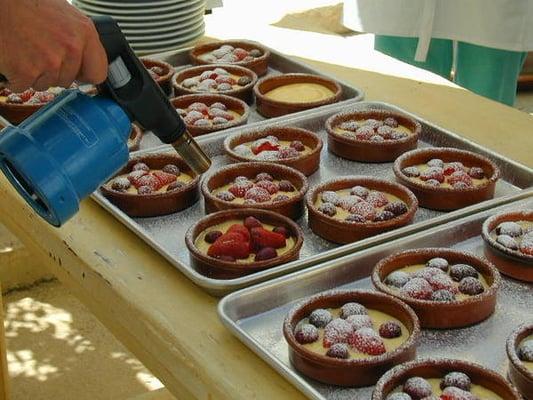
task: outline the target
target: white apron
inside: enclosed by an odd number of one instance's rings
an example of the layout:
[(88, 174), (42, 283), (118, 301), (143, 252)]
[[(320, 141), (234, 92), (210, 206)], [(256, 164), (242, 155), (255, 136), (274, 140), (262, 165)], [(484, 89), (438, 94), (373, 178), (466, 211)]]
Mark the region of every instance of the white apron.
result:
[(498, 49), (517, 51), (533, 51), (533, 0), (344, 0), (344, 25), (352, 30), (387, 35), (419, 38), (415, 61), (425, 61), (431, 38), (450, 39)]

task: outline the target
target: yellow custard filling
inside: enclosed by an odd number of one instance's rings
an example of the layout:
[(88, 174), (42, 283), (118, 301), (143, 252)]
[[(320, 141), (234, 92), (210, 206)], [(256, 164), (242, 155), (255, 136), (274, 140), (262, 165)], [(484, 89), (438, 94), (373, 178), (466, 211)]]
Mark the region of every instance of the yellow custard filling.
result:
[[(529, 371), (533, 372), (533, 361), (526, 361), (520, 360)], [(530, 335), (523, 340), (520, 345), (526, 344), (524, 343), (528, 341), (533, 341), (533, 335)]]
[[(270, 194), (270, 201), (258, 203), (259, 204), (266, 204), (271, 203), (274, 198), (280, 195), (285, 195), (291, 198), (295, 197), (299, 195), (299, 191), (295, 189), (294, 191), (290, 192), (286, 192), (280, 190), (274, 194)], [(230, 183), (218, 188), (217, 188), (212, 191), (212, 194), (216, 196), (219, 193), (228, 191), (230, 187), (234, 186), (234, 183)], [(236, 197), (230, 202), (237, 204), (242, 204), (247, 200), (242, 197)], [(281, 181), (277, 180), (273, 180), (272, 182), (277, 184)]]
[[(410, 333), (406, 326), (399, 320), (383, 312), (376, 310), (367, 308), (368, 315), (372, 321), (372, 327), (377, 333), (381, 324), (392, 321), (398, 324), (401, 328), (402, 334), (398, 337), (389, 339), (387, 338), (382, 338), (387, 352), (393, 351), (402, 345), (409, 337)], [(318, 340), (312, 343), (304, 344), (302, 346), (313, 352), (323, 355), (325, 355), (329, 349), (323, 346), (324, 328), (318, 328), (319, 336)], [(350, 358), (357, 359), (362, 359), (372, 357), (374, 356), (360, 352), (350, 346), (349, 352)], [(340, 314), (340, 308), (336, 308), (334, 309), (326, 309), (332, 314), (333, 319), (338, 318)], [(308, 318), (302, 320), (303, 323), (308, 323)]]
[[(478, 179), (472, 178), (472, 182), (474, 187), (477, 187), (485, 185), (488, 183), (488, 179), (485, 177), (481, 178), (483, 179)], [(427, 170), (431, 167), (426, 164), (416, 164), (418, 165), (413, 165), (413, 166), (418, 168), (421, 173), (422, 173)], [(447, 188), (452, 188), (454, 187), (450, 184), (449, 184), (447, 180), (448, 176), (445, 176), (445, 180), (442, 184), (441, 182), (438, 187)], [(409, 179), (414, 182), (421, 184), (428, 184), (423, 180), (419, 177), (410, 177), (407, 179)]]
[[(238, 224), (242, 225), (244, 221), (236, 219), (232, 219), (224, 222), (220, 224), (214, 225), (205, 230), (201, 232), (195, 240), (195, 245), (198, 249), (198, 250), (204, 254), (208, 253), (209, 248), (212, 244), (206, 242), (205, 238), (206, 234), (212, 231), (219, 231), (225, 234), (229, 228), (234, 224)], [(286, 239), (286, 246), (281, 248), (276, 249), (278, 257), (288, 252), (294, 247), (296, 242), (294, 237), (292, 236)], [(255, 254), (252, 252), (247, 259), (238, 259), (234, 262), (245, 264), (254, 262)], [(262, 223), (263, 228), (270, 231), (274, 228), (274, 226), (266, 223)]]
[[(193, 179), (193, 177), (183, 172), (181, 172), (179, 176), (178, 175), (176, 181), (186, 184), (190, 183)], [(123, 178), (127, 179), (129, 173), (127, 174), (123, 174), (118, 176), (114, 178), (105, 185), (109, 190), (113, 190), (111, 186), (112, 186), (114, 180), (118, 178)], [(122, 193), (139, 194), (137, 189), (132, 183), (129, 188)], [(163, 186), (156, 191), (153, 191), (152, 194), (159, 193), (165, 193), (168, 187), (171, 183)], [(162, 171), (160, 170), (154, 169), (149, 171), (150, 173), (158, 171)]]
[(269, 91), (264, 94), (266, 98), (276, 101), (279, 101), (291, 103), (304, 103), (320, 101), (328, 99), (336, 95), (333, 91), (323, 85), (315, 83), (292, 83), (275, 88)]
[[(502, 398), (492, 391), (488, 389), (483, 386), (472, 383), (470, 390), (470, 392), (481, 400), (503, 400)], [(440, 388), (441, 379), (437, 378), (425, 378), (431, 386), (433, 391), (433, 396), (440, 396), (443, 392)], [(395, 388), (392, 393), (402, 392), (402, 387), (398, 386), (400, 387)]]

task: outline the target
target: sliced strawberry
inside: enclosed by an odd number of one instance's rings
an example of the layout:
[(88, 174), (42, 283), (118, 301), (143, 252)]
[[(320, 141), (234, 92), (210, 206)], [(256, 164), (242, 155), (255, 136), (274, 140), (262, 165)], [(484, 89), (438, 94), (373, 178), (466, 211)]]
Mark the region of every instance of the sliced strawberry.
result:
[(233, 224), (227, 231), (227, 233), (237, 233), (241, 235), (246, 242), (250, 242), (250, 233), (246, 227), (244, 225), (240, 224)]
[(281, 248), (286, 245), (286, 237), (282, 234), (267, 230), (261, 227), (251, 228), (251, 245), (253, 249), (258, 250), (267, 247), (271, 247), (275, 249)]
[(259, 139), (254, 142), (251, 147), (252, 152), (257, 155), (258, 154), (264, 151), (277, 151), (279, 148), (279, 144), (274, 142), (267, 139)]
[(153, 171), (152, 173), (160, 182), (161, 186), (164, 186), (176, 181), (177, 180), (177, 176), (173, 174), (171, 174), (161, 171)]
[(128, 174), (127, 178), (130, 182), (132, 184), (136, 187), (137, 187), (141, 186), (137, 184), (138, 180), (143, 176), (147, 175), (148, 173), (147, 171), (143, 170), (134, 170)]
[(32, 98), (35, 93), (35, 90), (30, 88), (19, 94), (19, 97), (25, 102), (26, 102)]
[(453, 173), (447, 178), (447, 182), (452, 186), (460, 182), (461, 182), (468, 186), (472, 186), (473, 185), (473, 181), (472, 179), (466, 172), (462, 171), (457, 171)]
[(440, 400), (478, 400), (478, 397), (469, 392), (456, 387), (451, 386), (446, 388), (445, 388), (443, 392), (440, 397)]
[(249, 53), (245, 50), (241, 48), (237, 48), (233, 50), (233, 55), (240, 61), (247, 57)]
[(335, 344), (340, 343), (348, 343), (352, 341), (353, 332), (353, 328), (347, 321), (340, 318), (336, 318), (327, 324), (324, 331), (323, 343), (323, 347), (328, 348)]
[(245, 259), (249, 257), (250, 252), (249, 243), (244, 241), (241, 233), (234, 232), (232, 233), (226, 233), (219, 237), (208, 249), (208, 255), (212, 257), (218, 258), (230, 256), (236, 259)]
[(42, 103), (46, 103), (50, 102), (54, 100), (55, 96), (54, 94), (46, 91), (41, 91), (43, 92), (35, 92), (34, 97), (35, 97)]
[(148, 174), (143, 176), (136, 180), (134, 184), (135, 187), (138, 188), (142, 186), (146, 186), (150, 187), (153, 191), (156, 191), (162, 187), (162, 185), (158, 178), (150, 174)]
[(364, 327), (359, 329), (353, 334), (351, 343), (350, 344), (359, 351), (365, 354), (374, 355), (379, 355), (385, 353), (386, 351), (383, 340), (372, 328)]
[(244, 198), (248, 190), (252, 188), (253, 187), (253, 183), (249, 181), (240, 181), (229, 187), (228, 191), (234, 195), (236, 197), (240, 198)]

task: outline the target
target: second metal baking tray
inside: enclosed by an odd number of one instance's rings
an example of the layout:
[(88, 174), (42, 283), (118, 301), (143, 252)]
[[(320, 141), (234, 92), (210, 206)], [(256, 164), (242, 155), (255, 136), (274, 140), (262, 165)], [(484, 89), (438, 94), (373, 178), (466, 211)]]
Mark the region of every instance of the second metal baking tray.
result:
[[(262, 45), (270, 50), (271, 54), (269, 61), (268, 70), (266, 76), (276, 75), (290, 73), (304, 73), (318, 75), (332, 79), (340, 84), (343, 91), (340, 103), (347, 101), (359, 101), (364, 98), (364, 94), (362, 90), (344, 81), (338, 79), (326, 73), (324, 73), (306, 64), (289, 57), (280, 52)], [(168, 63), (175, 67), (176, 71), (192, 66), (189, 53), (192, 48), (187, 48), (180, 50), (159, 54), (151, 55), (150, 58), (159, 59)], [(140, 148), (142, 150), (162, 145), (161, 141), (150, 132), (146, 132), (142, 140)], [(250, 107), (250, 114), (246, 126), (256, 122), (265, 120), (265, 118), (258, 113), (254, 102)], [(222, 130), (214, 133), (222, 132), (227, 132), (227, 130)], [(291, 114), (296, 116), (302, 112)], [(215, 133), (204, 135), (209, 137)], [(277, 118), (284, 118), (283, 116)]]
[[(287, 312), (300, 300), (326, 290), (337, 289), (372, 289), (372, 284), (369, 277), (374, 266), (381, 259), (391, 254), (410, 249), (429, 247), (444, 247), (467, 251), (483, 257), (484, 245), (481, 236), (481, 227), (486, 218), (498, 212), (533, 208), (533, 191), (530, 198), (515, 203), (473, 215), (351, 255), (275, 280), (233, 293), (220, 301), (218, 311), (223, 323), (244, 343), (311, 399), (322, 400), (370, 400), (373, 387), (357, 388), (346, 388), (323, 384), (306, 377), (293, 368), (288, 358), (288, 346), (282, 334), (282, 325)], [(533, 285), (503, 277), (494, 314), (486, 320), (473, 326), (451, 330), (423, 330), (417, 348), (418, 358), (435, 357), (463, 359), (481, 364), (502, 374), (506, 374), (506, 361), (505, 342), (512, 330), (520, 324), (528, 321), (533, 323)]]
[[(240, 288), (350, 253), (472, 213), (484, 209), (496, 206), (521, 196), (520, 190), (529, 187), (533, 182), (533, 170), (529, 169), (423, 120), (396, 107), (384, 103), (370, 102), (355, 102), (349, 105), (338, 104), (327, 106), (319, 110), (312, 110), (298, 116), (289, 116), (281, 120), (260, 122), (252, 128), (257, 129), (281, 125), (303, 127), (318, 133), (326, 144), (326, 134), (324, 126), (325, 120), (334, 113), (352, 110), (382, 109), (405, 113), (418, 119), (423, 127), (418, 147), (437, 146), (450, 146), (474, 151), (490, 158), (501, 168), (502, 176), (497, 184), (495, 198), (479, 204), (448, 213), (419, 208), (413, 224), (350, 244), (339, 246), (318, 237), (308, 227), (306, 214), (298, 221), (304, 231), (305, 237), (300, 259), (292, 262), (250, 275), (230, 280), (212, 279), (201, 274), (191, 267), (188, 252), (183, 239), (187, 229), (204, 215), (203, 200), (183, 212), (154, 218), (130, 218), (104, 198), (98, 191), (93, 197), (105, 208), (148, 243), (188, 277), (211, 294), (220, 296)], [(392, 163), (359, 163), (341, 159), (327, 151), (326, 145), (322, 151), (319, 171), (308, 178), (310, 186), (342, 175), (368, 175), (393, 180)], [(213, 161), (213, 169), (231, 162), (223, 151), (223, 140), (229, 134), (253, 129), (245, 126), (232, 129), (209, 137), (201, 137), (197, 140), (206, 150)], [(139, 154), (161, 151), (173, 151), (168, 147), (154, 148)]]

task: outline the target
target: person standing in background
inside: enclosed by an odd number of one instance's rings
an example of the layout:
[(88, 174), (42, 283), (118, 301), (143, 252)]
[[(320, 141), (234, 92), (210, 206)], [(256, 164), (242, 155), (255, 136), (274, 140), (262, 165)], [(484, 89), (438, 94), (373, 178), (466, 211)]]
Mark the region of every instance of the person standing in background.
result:
[(355, 31), (375, 33), (375, 49), (400, 60), (431, 71), (449, 79), (454, 68), (454, 81), (459, 85), (481, 95), (512, 106), (516, 97), (517, 81), (528, 51), (533, 50), (533, 0), (348, 0), (344, 0), (344, 25)]

